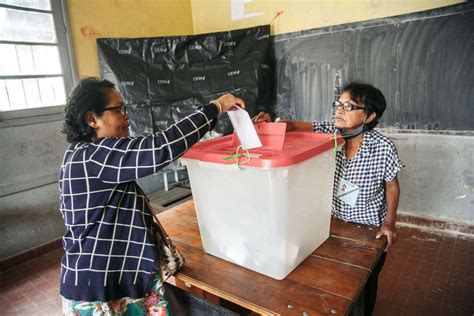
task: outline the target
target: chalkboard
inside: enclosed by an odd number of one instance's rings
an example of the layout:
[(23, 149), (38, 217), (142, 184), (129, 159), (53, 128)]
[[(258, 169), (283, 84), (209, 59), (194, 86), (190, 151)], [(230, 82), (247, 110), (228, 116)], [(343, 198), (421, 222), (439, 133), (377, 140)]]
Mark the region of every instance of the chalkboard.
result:
[(337, 96), (340, 90), (340, 86), (354, 80), (366, 81), (381, 89), (387, 100), (387, 108), (378, 127), (402, 129), (474, 131), (474, 2), (437, 9), (394, 17), (310, 30), (275, 36), (276, 80), (276, 100), (275, 111), (279, 117), (306, 120), (330, 120), (332, 114), (331, 103)]

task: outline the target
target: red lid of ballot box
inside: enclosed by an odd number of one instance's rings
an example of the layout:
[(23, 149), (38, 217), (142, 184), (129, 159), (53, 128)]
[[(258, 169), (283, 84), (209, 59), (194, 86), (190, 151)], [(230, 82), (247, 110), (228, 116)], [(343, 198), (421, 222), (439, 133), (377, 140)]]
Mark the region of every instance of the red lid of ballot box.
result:
[[(236, 134), (221, 137), (196, 144), (182, 157), (184, 158), (207, 162), (223, 164), (233, 164), (237, 163), (237, 159), (246, 166), (265, 168), (285, 167), (294, 165), (334, 148), (335, 144), (333, 134), (306, 132), (286, 132), (286, 123), (272, 123), (262, 122), (254, 125), (263, 147), (248, 150), (250, 157), (247, 157), (244, 149), (239, 150), (240, 157), (228, 158), (236, 154), (236, 150), (240, 143)], [(341, 145), (344, 141), (338, 137), (337, 140), (337, 145)]]

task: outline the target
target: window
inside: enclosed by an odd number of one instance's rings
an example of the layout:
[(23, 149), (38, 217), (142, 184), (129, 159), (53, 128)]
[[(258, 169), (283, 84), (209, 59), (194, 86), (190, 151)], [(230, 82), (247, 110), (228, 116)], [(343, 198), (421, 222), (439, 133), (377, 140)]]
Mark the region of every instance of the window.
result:
[[(66, 96), (66, 91), (69, 91), (74, 83), (74, 72), (71, 46), (67, 31), (68, 27), (65, 0), (0, 0), (0, 114), (5, 118), (8, 111), (16, 113), (25, 111), (13, 111), (17, 110), (50, 107), (65, 104)], [(29, 113), (38, 113), (37, 110)]]

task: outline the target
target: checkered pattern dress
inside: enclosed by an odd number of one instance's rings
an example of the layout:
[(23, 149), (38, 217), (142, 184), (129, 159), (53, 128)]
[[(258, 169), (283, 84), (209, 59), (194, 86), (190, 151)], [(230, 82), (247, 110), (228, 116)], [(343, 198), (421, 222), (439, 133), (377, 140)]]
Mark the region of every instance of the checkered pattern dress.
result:
[[(336, 155), (336, 168), (334, 186), (332, 216), (347, 221), (380, 226), (383, 224), (387, 211), (387, 206), (385, 196), (385, 183), (393, 180), (397, 173), (405, 167), (399, 158), (395, 146), (392, 141), (385, 136), (374, 130), (370, 130), (364, 134), (363, 143), (357, 154), (352, 159), (347, 159), (345, 155), (345, 146)], [(336, 193), (341, 178), (359, 186), (360, 190), (357, 198), (356, 203), (353, 207), (337, 198)], [(313, 121), (313, 130), (316, 132), (327, 133), (334, 133), (335, 128), (334, 123), (328, 122)]]
[(159, 257), (153, 232), (155, 226), (147, 199), (135, 180), (156, 172), (183, 154), (216, 124), (217, 110), (214, 105), (209, 104), (163, 131), (155, 134), (140, 137), (102, 138), (92, 142), (81, 142), (71, 144), (65, 153), (59, 176), (60, 196), (60, 210), (66, 226), (66, 232), (63, 238), (64, 255), (61, 262), (60, 294), (66, 299), (81, 301), (111, 301), (122, 297), (141, 298), (151, 289), (153, 280), (159, 268)]

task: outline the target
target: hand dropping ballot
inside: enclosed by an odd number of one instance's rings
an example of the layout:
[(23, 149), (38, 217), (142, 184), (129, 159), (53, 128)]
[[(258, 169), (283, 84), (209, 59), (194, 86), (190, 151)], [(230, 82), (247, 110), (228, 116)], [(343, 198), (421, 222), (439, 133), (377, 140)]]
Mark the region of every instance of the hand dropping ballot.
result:
[(247, 111), (235, 105), (231, 110), (227, 112), (241, 144), (245, 149), (251, 149), (255, 148), (262, 147), (262, 145), (256, 131), (252, 121)]

